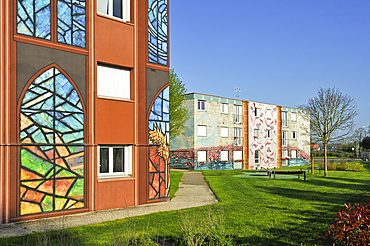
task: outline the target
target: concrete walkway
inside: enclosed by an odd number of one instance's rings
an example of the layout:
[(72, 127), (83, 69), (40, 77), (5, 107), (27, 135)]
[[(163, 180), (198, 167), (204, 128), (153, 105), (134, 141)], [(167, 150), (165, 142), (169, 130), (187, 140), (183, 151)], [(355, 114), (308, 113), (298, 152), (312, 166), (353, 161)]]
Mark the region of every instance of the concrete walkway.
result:
[(106, 221), (114, 220), (129, 217), (149, 214), (154, 212), (175, 210), (193, 207), (204, 206), (218, 202), (214, 195), (207, 185), (201, 172), (184, 172), (183, 178), (179, 185), (179, 189), (176, 193), (174, 198), (170, 202), (166, 202), (114, 209), (96, 211), (73, 215), (36, 220), (30, 221), (5, 224), (0, 224), (0, 237), (19, 236), (35, 232), (39, 232), (51, 230), (57, 230), (72, 227), (100, 223)]

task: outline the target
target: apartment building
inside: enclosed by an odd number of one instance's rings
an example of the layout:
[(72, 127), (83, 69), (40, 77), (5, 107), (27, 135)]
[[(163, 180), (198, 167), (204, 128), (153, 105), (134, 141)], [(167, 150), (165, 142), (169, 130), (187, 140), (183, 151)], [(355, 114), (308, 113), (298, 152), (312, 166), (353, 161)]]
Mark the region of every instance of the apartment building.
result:
[[(207, 169), (222, 170), (241, 169), (269, 169), (284, 166), (302, 165), (308, 162), (310, 149), (309, 144), (309, 135), (306, 134), (309, 129), (309, 122), (301, 115), (306, 112), (300, 109), (283, 107), (276, 105), (250, 101), (232, 99), (196, 93), (191, 93), (186, 95), (185, 105), (189, 111), (189, 116), (184, 125), (184, 132), (171, 141), (170, 162), (170, 168), (203, 170)], [(294, 122), (288, 117), (296, 117)], [(291, 138), (287, 139), (288, 133)]]
[(0, 203), (0, 224), (25, 220), (150, 203), (169, 199), (169, 100), (168, 0), (92, 0), (45, 0), (41, 1), (5, 0), (0, 2)]

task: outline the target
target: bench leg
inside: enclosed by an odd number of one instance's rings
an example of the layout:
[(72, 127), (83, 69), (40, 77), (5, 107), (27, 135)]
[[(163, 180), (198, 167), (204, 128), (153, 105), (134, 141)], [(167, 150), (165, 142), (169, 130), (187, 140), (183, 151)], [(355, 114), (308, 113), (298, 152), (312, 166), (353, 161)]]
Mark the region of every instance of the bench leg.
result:
[(298, 180), (300, 180), (300, 174), (298, 174)]
[(304, 171), (304, 180), (306, 180), (306, 173)]

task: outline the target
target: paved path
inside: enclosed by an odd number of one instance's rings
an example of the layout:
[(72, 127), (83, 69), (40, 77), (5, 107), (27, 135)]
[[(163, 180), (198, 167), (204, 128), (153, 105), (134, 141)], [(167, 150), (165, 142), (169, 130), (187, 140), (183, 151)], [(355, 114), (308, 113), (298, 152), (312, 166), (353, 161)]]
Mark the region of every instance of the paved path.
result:
[(169, 202), (156, 203), (115, 209), (96, 211), (73, 215), (29, 221), (12, 223), (0, 225), (0, 237), (19, 236), (36, 232), (62, 229), (77, 226), (92, 224), (129, 217), (148, 214), (161, 211), (175, 210), (193, 207), (204, 206), (218, 202), (214, 195), (207, 185), (201, 172), (184, 172), (183, 178), (179, 185), (179, 189), (176, 193), (174, 198)]

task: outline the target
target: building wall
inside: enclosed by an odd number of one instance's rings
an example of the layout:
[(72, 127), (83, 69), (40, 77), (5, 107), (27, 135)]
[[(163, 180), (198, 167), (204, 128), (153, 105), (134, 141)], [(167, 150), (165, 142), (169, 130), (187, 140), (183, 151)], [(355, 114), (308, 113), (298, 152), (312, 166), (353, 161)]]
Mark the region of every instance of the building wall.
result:
[[(282, 112), (285, 112), (287, 115), (287, 123), (282, 125), (282, 130), (287, 132), (286, 144), (282, 146), (282, 151), (286, 153), (289, 156), (282, 156), (284, 165), (294, 166), (295, 165), (301, 165), (308, 162), (310, 158), (310, 142), (309, 127), (310, 129), (309, 121), (302, 115), (307, 113), (302, 110), (294, 108), (282, 107)], [(296, 158), (294, 158), (294, 153), (292, 157), (293, 150), (296, 154)], [(294, 140), (293, 136), (293, 131), (296, 135)]]
[[(129, 9), (130, 17), (127, 21), (98, 13), (96, 1), (75, 3), (74, 7), (64, 4), (58, 5), (56, 0), (51, 0), (52, 5), (47, 2), (35, 1), (47, 11), (27, 15), (37, 24), (36, 29), (32, 29), (16, 4), (31, 12), (30, 6), (22, 6), (31, 2), (14, 0), (0, 2), (0, 107), (0, 223), (46, 217), (156, 202), (169, 199), (169, 141), (169, 99), (165, 95), (169, 84), (168, 21), (168, 0), (145, 1), (131, 0)], [(132, 146), (132, 174), (120, 177), (98, 178), (99, 166), (99, 146)], [(97, 95), (97, 70), (98, 64), (130, 71), (130, 96), (126, 99), (111, 98)], [(160, 155), (152, 151), (157, 142), (147, 135), (155, 124), (164, 124), (159, 133), (163, 135), (161, 142), (167, 151)], [(72, 13), (77, 8), (85, 12), (85, 16), (71, 17), (70, 22), (82, 22), (70, 29), (63, 27), (60, 21), (70, 17), (64, 13)], [(149, 119), (149, 112), (157, 112), (152, 105), (161, 100), (163, 107), (157, 120)], [(154, 172), (157, 178), (150, 179), (149, 170), (153, 162), (160, 170)], [(50, 117), (53, 111), (61, 115)], [(153, 192), (153, 187), (161, 186), (158, 190)], [(52, 6), (58, 6), (56, 11), (52, 11)], [(62, 13), (62, 5), (67, 11)], [(83, 27), (76, 31), (76, 26)], [(64, 100), (63, 106), (58, 105)]]
[[(268, 104), (253, 102), (248, 101), (248, 113), (249, 119), (248, 123), (249, 135), (249, 169), (272, 168), (277, 167), (278, 149), (278, 134), (279, 136), (278, 127), (278, 113), (277, 106)], [(256, 153), (258, 150), (259, 156), (256, 157)], [(255, 111), (256, 108), (258, 110), (256, 115)], [(270, 131), (270, 136), (268, 136), (268, 131)]]
[[(242, 102), (237, 100), (229, 99), (206, 95), (194, 94), (188, 94), (185, 104), (189, 110), (189, 118), (184, 125), (185, 129), (184, 133), (174, 139), (171, 144), (172, 156), (171, 168), (187, 168), (189, 167), (197, 169), (232, 169), (235, 161), (233, 154), (235, 150), (242, 151), (242, 139), (237, 147), (234, 135), (234, 128), (240, 128), (242, 131), (242, 118), (240, 118), (240, 123), (235, 123), (234, 110), (234, 105), (242, 106)], [(207, 151), (207, 161), (203, 162), (198, 162), (198, 151)], [(206, 135), (201, 137), (198, 131), (198, 126), (206, 127)], [(221, 151), (228, 151), (228, 161), (221, 161)], [(199, 110), (198, 108), (198, 102), (204, 102), (205, 110)], [(221, 103), (227, 107), (227, 113), (221, 113)], [(227, 136), (221, 136), (221, 128), (227, 129)], [(239, 167), (242, 168), (241, 162)]]

